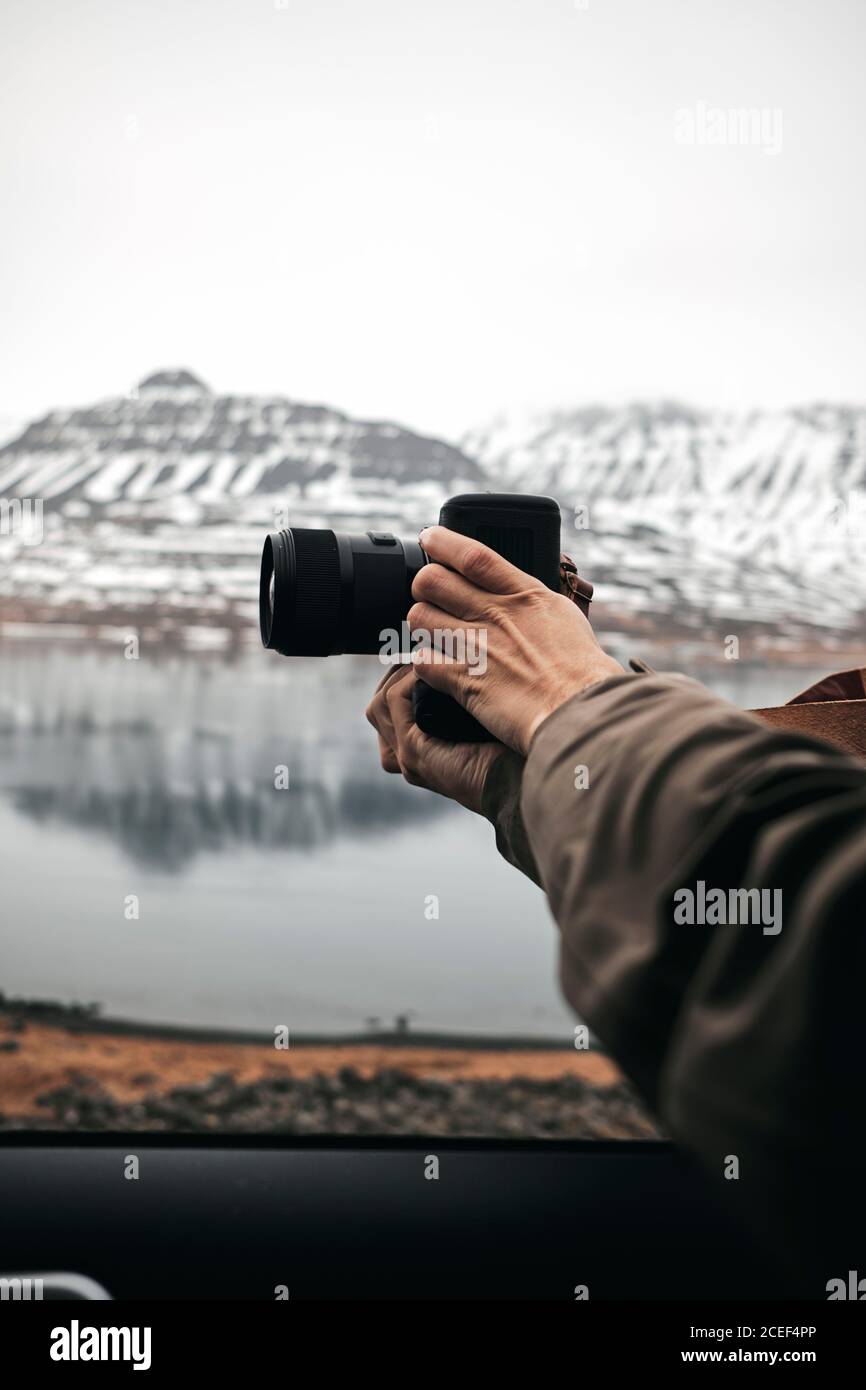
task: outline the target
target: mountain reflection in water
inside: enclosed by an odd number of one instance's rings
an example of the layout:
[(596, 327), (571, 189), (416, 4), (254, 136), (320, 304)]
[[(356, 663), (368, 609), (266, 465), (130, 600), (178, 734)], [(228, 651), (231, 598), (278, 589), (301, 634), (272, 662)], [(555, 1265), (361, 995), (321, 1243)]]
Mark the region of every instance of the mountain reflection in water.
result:
[(217, 851), (236, 843), (283, 850), (310, 850), (343, 837), (380, 835), (429, 821), (453, 809), (448, 802), (415, 795), (405, 783), (354, 777), (333, 788), (313, 775), (302, 772), (292, 777), (289, 790), (279, 790), (245, 782), (182, 783), (158, 781), (143, 785), (108, 787), (81, 782), (56, 785), (32, 783), (9, 787), (13, 807), (37, 823), (65, 823), (109, 836), (133, 859), (171, 870), (181, 869), (202, 850)]
[[(246, 844), (278, 850), (312, 850), (345, 837), (381, 836), (433, 820), (454, 809), (449, 803), (414, 789), (379, 769), (374, 737), (362, 714), (379, 669), (372, 663), (354, 664), (348, 682), (338, 663), (283, 664), (262, 655), (233, 666), (201, 664), (189, 679), (190, 659), (146, 672), (131, 662), (127, 671), (116, 669), (121, 657), (73, 652), (64, 686), (37, 680), (39, 657), (20, 654), (18, 667), (0, 705), (0, 790), (20, 814), (47, 827), (65, 824), (109, 837), (134, 860), (180, 871), (202, 850), (215, 851)], [(133, 710), (119, 714), (115, 700), (119, 684)], [(278, 767), (288, 769), (288, 787), (276, 786)], [(181, 681), (174, 683), (178, 665), (184, 666)], [(99, 691), (100, 674), (110, 689)], [(299, 710), (305, 694), (314, 697)]]

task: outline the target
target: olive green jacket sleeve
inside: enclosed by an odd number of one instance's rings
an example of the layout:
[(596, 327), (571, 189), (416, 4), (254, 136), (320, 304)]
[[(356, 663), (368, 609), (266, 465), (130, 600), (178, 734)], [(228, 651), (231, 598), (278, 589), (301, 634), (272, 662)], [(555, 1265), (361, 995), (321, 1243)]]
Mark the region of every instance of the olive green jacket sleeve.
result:
[[(506, 855), (542, 883), (561, 933), (561, 978), (565, 995), (644, 1095), (670, 1133), (697, 1153), (721, 1182), (729, 1156), (738, 1157), (744, 1203), (751, 1198), (750, 1219), (775, 1241), (794, 1223), (793, 1253), (828, 1249), (822, 1225), (859, 1200), (864, 1138), (864, 1061), (862, 999), (866, 976), (866, 768), (821, 742), (774, 730), (681, 676), (623, 675), (593, 686), (551, 715), (536, 733), (520, 782), (521, 823), (513, 804), (497, 834)], [(698, 919), (703, 889), (766, 889), (765, 905), (776, 915), (724, 923), (687, 921), (689, 893)], [(501, 773), (514, 798), (518, 768)], [(866, 1248), (849, 1253), (866, 1272)]]

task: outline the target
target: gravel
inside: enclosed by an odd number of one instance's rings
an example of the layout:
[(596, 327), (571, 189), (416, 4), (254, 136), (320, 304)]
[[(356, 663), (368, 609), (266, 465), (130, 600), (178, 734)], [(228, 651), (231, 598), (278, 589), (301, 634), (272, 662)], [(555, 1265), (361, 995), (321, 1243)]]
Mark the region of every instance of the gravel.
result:
[[(240, 1084), (229, 1074), (215, 1074), (204, 1083), (184, 1086), (162, 1094), (149, 1090), (133, 1102), (119, 1102), (89, 1076), (79, 1075), (38, 1097), (38, 1112), (22, 1116), (0, 1114), (0, 1129), (48, 1130), (284, 1133), (299, 1135), (424, 1135), (559, 1139), (608, 1138), (659, 1138), (660, 1134), (627, 1084), (598, 1089), (577, 1078), (443, 1081), (422, 1078), (389, 1068), (367, 1077), (347, 1065), (334, 1074), (300, 1078), (277, 1076)], [(154, 1079), (142, 1076), (142, 1085)]]

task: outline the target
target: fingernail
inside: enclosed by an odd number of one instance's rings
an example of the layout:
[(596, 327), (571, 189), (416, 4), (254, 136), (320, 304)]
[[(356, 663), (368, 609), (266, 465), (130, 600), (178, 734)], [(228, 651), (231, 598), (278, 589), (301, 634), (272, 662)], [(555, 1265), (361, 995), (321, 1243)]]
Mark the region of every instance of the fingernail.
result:
[(423, 546), (429, 535), (432, 527), (424, 527), (419, 534), (419, 541)]

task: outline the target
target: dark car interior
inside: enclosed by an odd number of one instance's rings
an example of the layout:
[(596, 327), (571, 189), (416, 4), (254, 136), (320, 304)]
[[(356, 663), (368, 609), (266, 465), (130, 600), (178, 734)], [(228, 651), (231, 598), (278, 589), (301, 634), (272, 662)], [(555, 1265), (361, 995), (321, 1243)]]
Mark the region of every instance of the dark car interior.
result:
[[(22, 1134), (4, 1137), (0, 1151), (0, 1186), (16, 1200), (3, 1206), (2, 1233), (5, 1273), (71, 1273), (119, 1300), (185, 1299), (594, 1300), (777, 1298), (789, 1294), (784, 1275), (765, 1266), (701, 1174), (668, 1143), (458, 1143), (446, 1140), (345, 1143), (173, 1138), (138, 1135), (48, 1137)], [(139, 1177), (131, 1183), (122, 1176), (129, 1155), (139, 1157)], [(425, 1178), (431, 1155), (439, 1158), (439, 1178)]]

